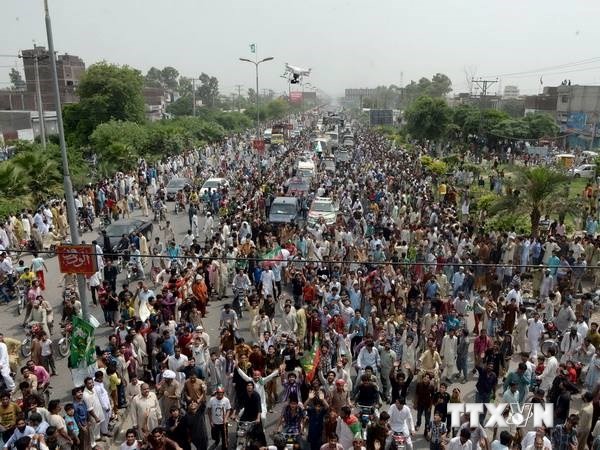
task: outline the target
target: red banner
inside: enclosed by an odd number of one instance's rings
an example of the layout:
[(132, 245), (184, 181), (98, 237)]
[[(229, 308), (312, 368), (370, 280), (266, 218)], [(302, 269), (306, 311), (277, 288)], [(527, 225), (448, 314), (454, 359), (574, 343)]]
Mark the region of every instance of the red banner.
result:
[(290, 102), (293, 103), (299, 103), (302, 101), (303, 97), (303, 93), (299, 91), (293, 91), (295, 92), (290, 92)]
[(95, 246), (91, 245), (61, 245), (56, 248), (60, 270), (61, 273), (91, 275), (98, 271), (97, 264), (97, 258), (95, 254)]

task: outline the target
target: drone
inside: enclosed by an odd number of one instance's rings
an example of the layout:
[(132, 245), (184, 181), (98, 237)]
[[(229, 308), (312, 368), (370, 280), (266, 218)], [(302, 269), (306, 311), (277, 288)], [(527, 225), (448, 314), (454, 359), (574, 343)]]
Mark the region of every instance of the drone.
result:
[(311, 69), (305, 69), (289, 65), (287, 62), (285, 65), (285, 72), (283, 77), (289, 78), (291, 84), (297, 84), (301, 82), (302, 77), (306, 77), (310, 76)]

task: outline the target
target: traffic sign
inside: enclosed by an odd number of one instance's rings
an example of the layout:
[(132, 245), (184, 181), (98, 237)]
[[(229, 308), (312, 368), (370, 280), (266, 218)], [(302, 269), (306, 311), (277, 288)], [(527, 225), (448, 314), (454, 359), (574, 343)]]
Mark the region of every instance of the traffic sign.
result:
[(91, 245), (77, 245), (64, 244), (57, 246), (56, 253), (58, 257), (59, 267), (61, 273), (91, 275), (98, 271), (97, 264), (97, 258), (95, 254), (95, 246)]

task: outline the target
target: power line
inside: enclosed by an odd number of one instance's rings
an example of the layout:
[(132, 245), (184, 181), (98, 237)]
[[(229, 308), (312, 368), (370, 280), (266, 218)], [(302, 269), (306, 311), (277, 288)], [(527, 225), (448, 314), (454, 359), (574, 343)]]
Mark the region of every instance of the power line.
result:
[(573, 62), (561, 64), (552, 66), (548, 66), (530, 70), (517, 72), (508, 73), (493, 75), (496, 77), (507, 77), (511, 76), (532, 73), (538, 73), (547, 70), (559, 69), (561, 68), (582, 65), (594, 63), (600, 61), (600, 57), (596, 57)]
[[(216, 260), (242, 262), (254, 262), (261, 263), (265, 262), (295, 264), (309, 264), (313, 263), (331, 265), (343, 265), (358, 264), (362, 266), (384, 266), (388, 265), (400, 267), (419, 267), (426, 266), (440, 268), (451, 266), (495, 268), (551, 268), (547, 265), (533, 264), (520, 265), (522, 264), (492, 263), (442, 262), (416, 262), (394, 261), (389, 260), (381, 261), (337, 260), (329, 260), (309, 259), (303, 258), (282, 260), (281, 258), (255, 257), (200, 256), (192, 255), (182, 255), (178, 256), (146, 254), (134, 255), (129, 254), (130, 258), (166, 259), (175, 260), (188, 260), (209, 261)], [(85, 254), (91, 256), (101, 256), (111, 259), (116, 259), (123, 256), (123, 253), (103, 253), (91, 252)], [(24, 250), (16, 248), (8, 248), (4, 250), (7, 254), (12, 253), (22, 254)], [(60, 254), (55, 251), (44, 250), (35, 251), (39, 254), (48, 254), (55, 255)], [(587, 269), (600, 269), (600, 264), (595, 265), (588, 265), (583, 268)], [(570, 266), (560, 265), (551, 269), (571, 269)], [(64, 245), (68, 247), (69, 243)], [(70, 254), (68, 251), (64, 254)]]

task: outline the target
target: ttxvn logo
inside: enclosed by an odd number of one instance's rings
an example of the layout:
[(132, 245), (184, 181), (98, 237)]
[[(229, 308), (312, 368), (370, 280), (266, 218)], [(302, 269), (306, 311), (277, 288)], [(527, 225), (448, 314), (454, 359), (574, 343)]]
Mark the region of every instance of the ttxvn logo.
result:
[(522, 404), (516, 403), (500, 403), (496, 404), (490, 403), (448, 403), (447, 410), (451, 417), (451, 427), (460, 427), (461, 423), (460, 418), (461, 414), (466, 413), (470, 413), (470, 426), (475, 427), (479, 425), (479, 416), (485, 413), (489, 414), (489, 418), (484, 424), (485, 427), (494, 428), (492, 427), (506, 428), (513, 426), (518, 428), (522, 428), (527, 426), (531, 418), (533, 418), (533, 427), (539, 427), (543, 425), (550, 427), (554, 427), (554, 411), (553, 404), (526, 403)]

